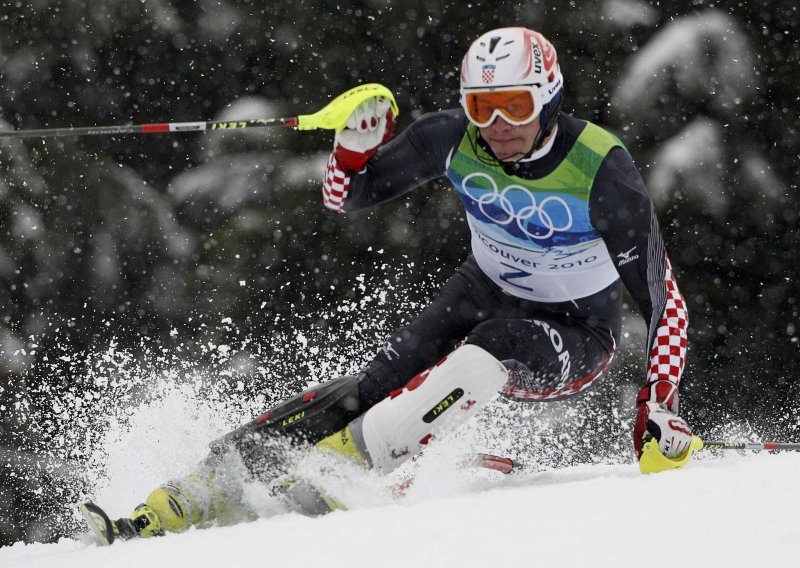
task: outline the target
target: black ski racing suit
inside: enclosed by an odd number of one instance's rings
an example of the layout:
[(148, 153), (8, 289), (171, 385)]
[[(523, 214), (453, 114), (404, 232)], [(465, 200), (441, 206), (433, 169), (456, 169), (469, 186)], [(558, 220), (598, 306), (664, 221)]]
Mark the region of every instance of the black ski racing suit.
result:
[[(619, 275), (609, 286), (591, 295), (559, 301), (535, 301), (497, 285), (480, 267), (471, 254), (431, 303), (412, 322), (395, 332), (359, 376), (359, 396), (365, 409), (401, 387), (419, 372), (433, 365), (463, 341), (482, 347), (510, 368), (510, 379), (503, 394), (518, 400), (550, 401), (579, 393), (597, 380), (610, 365), (620, 338), (623, 284), (630, 292), (648, 326), (646, 387), (639, 396), (659, 398), (646, 388), (663, 384), (676, 393), (685, 362), (687, 313), (667, 257), (655, 212), (641, 177), (628, 152), (617, 146), (604, 157), (590, 189), (589, 212), (591, 226), (598, 231)], [(323, 193), (330, 192), (330, 180), (345, 182), (336, 206), (332, 207), (326, 194), (328, 208), (349, 212), (391, 200), (445, 174), (449, 161), (467, 131), (467, 119), (461, 109), (425, 114), (374, 155), (360, 173), (333, 172), (330, 161)], [(566, 158), (587, 123), (561, 112), (553, 146), (541, 159), (502, 164), (504, 173), (533, 181), (549, 174)], [(490, 148), (479, 138), (475, 141), (489, 154)]]

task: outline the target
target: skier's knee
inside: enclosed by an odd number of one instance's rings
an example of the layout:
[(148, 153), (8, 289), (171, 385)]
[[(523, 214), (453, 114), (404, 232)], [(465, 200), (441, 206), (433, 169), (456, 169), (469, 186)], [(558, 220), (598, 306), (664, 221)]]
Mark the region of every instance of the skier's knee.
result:
[(351, 426), (353, 436), (363, 448), (362, 454), (370, 465), (383, 472), (389, 472), (424, 448), (431, 439), (455, 428), (472, 416), (482, 407), (496, 397), (507, 378), (506, 370), (497, 359), (483, 349), (468, 344), (455, 351), (412, 385), (375, 405)]
[(508, 332), (508, 324), (507, 320), (495, 319), (489, 319), (475, 326), (467, 337), (466, 343), (480, 347), (495, 357), (501, 360), (509, 357), (508, 353), (511, 343)]

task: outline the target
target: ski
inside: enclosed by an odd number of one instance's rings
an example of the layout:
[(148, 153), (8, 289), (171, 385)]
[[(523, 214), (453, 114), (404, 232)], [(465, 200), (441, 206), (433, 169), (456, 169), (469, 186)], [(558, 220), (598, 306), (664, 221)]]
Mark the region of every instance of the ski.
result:
[[(467, 457), (459, 462), (459, 467), (473, 467), (494, 470), (506, 475), (520, 472), (523, 468), (523, 465), (517, 461), (507, 457), (483, 453), (476, 453)], [(413, 484), (415, 477), (413, 476), (393, 486), (390, 488), (394, 498), (398, 499), (404, 497)]]
[(96, 536), (101, 545), (108, 546), (114, 542), (115, 538), (114, 523), (103, 510), (92, 502), (84, 502), (79, 507), (80, 511), (87, 522), (92, 531)]
[[(318, 487), (293, 477), (287, 477), (273, 487), (275, 495), (280, 495), (295, 511), (305, 515), (316, 516), (336, 510), (347, 510), (346, 506), (329, 496)], [(113, 522), (105, 511), (90, 500), (79, 505), (79, 510), (100, 544), (106, 546), (113, 544), (117, 538), (128, 539), (140, 536), (132, 519), (119, 519)], [(494, 470), (506, 475), (518, 472), (523, 469), (522, 464), (510, 458), (486, 453), (475, 453), (458, 462), (460, 467), (473, 467)], [(393, 497), (397, 499), (404, 497), (413, 484), (414, 476), (390, 488)]]

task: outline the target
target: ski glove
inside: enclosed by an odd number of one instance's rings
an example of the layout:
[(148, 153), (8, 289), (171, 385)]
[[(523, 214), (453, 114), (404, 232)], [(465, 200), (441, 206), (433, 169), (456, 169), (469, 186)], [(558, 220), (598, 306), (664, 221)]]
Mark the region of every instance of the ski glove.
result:
[[(637, 418), (637, 425), (634, 431), (635, 442), (638, 456), (641, 457), (643, 440), (649, 435), (658, 440), (660, 452), (666, 457), (671, 458), (682, 456), (689, 448), (692, 438), (692, 431), (686, 421), (675, 415), (660, 408), (657, 404), (648, 402), (639, 406)], [(644, 429), (639, 425), (645, 424)]]
[(335, 135), (334, 156), (340, 168), (347, 172), (359, 172), (376, 152), (379, 146), (388, 141), (392, 135), (396, 124), (390, 101), (383, 97), (373, 97), (358, 106), (348, 119), (346, 127)]
[(686, 422), (678, 416), (679, 399), (676, 385), (666, 380), (660, 380), (648, 385), (641, 390), (637, 399), (637, 417), (633, 433), (634, 446), (637, 453), (637, 458), (641, 458), (643, 442), (651, 437), (658, 439), (660, 452), (666, 457), (671, 458), (683, 455), (689, 448), (692, 438), (692, 430)]
[(383, 97), (373, 97), (358, 106), (348, 119), (345, 128), (336, 134), (334, 149), (328, 161), (322, 187), (323, 203), (328, 209), (343, 213), (345, 202), (348, 196), (351, 179), (354, 172), (360, 172), (372, 156), (376, 153), (379, 146), (391, 138), (396, 124), (390, 101)]

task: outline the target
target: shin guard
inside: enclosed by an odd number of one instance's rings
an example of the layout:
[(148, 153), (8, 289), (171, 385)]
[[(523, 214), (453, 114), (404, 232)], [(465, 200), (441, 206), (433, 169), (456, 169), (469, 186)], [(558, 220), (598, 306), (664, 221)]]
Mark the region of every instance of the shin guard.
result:
[(476, 414), (478, 410), (497, 397), (507, 379), (507, 369), (495, 358), (483, 349), (473, 345), (463, 345), (432, 368), (421, 373), (407, 384), (405, 388), (392, 393), (390, 397), (377, 404), (348, 425), (354, 442), (361, 451), (368, 464), (387, 474), (424, 448), (435, 436), (450, 432)]

